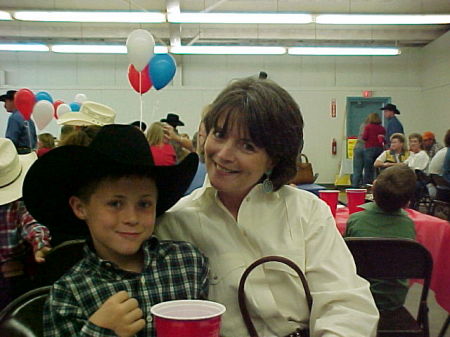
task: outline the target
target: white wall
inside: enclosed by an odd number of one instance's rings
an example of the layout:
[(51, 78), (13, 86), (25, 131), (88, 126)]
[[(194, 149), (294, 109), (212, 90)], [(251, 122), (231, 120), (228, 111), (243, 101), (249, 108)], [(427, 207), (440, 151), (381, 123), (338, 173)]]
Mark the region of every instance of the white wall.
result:
[[(402, 55), (395, 57), (328, 57), (274, 56), (183, 56), (177, 57), (178, 64), (176, 81), (158, 92), (153, 89), (143, 95), (144, 119), (148, 123), (163, 117), (170, 111), (177, 112), (186, 125), (179, 130), (193, 135), (196, 129), (202, 107), (211, 101), (231, 79), (258, 74), (260, 70), (266, 71), (271, 79), (276, 81), (288, 90), (299, 103), (305, 119), (305, 152), (313, 163), (314, 170), (320, 173), (319, 181), (323, 183), (333, 182), (339, 168), (341, 152), (340, 142), (344, 136), (346, 100), (347, 96), (361, 96), (362, 90), (372, 90), (375, 96), (390, 96), (402, 113), (400, 117), (407, 132), (446, 129), (442, 124), (447, 118), (443, 108), (448, 99), (448, 80), (449, 46), (447, 38), (447, 44), (436, 41), (436, 45), (421, 49), (414, 48), (404, 49)], [(117, 122), (124, 123), (139, 119), (140, 96), (132, 90), (127, 81), (127, 71), (128, 61), (126, 55), (67, 55), (48, 53), (0, 53), (0, 71), (5, 71), (5, 83), (0, 85), (0, 91), (27, 87), (35, 92), (42, 90), (48, 91), (53, 97), (70, 103), (77, 93), (84, 93), (92, 100), (112, 106), (118, 113)], [(442, 67), (448, 69), (435, 69), (435, 74), (428, 74), (428, 67), (421, 64), (433, 64), (434, 53), (440, 55)], [(433, 95), (433, 106), (442, 108), (433, 110), (433, 116), (441, 122), (437, 126), (423, 111)], [(4, 135), (8, 114), (0, 112), (0, 135)], [(330, 103), (333, 98), (337, 100), (337, 118), (330, 118)], [(339, 140), (338, 156), (331, 156), (331, 138)], [(59, 128), (54, 121), (43, 131), (59, 135)], [(425, 80), (435, 76), (442, 76), (438, 83), (446, 83), (446, 90), (435, 86), (436, 82)]]

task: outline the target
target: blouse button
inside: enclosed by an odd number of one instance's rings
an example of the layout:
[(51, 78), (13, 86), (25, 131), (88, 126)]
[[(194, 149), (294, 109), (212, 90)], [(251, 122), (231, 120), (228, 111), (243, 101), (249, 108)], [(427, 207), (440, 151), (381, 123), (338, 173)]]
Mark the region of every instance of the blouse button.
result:
[(147, 318), (147, 322), (152, 322), (153, 319), (151, 315), (148, 315)]

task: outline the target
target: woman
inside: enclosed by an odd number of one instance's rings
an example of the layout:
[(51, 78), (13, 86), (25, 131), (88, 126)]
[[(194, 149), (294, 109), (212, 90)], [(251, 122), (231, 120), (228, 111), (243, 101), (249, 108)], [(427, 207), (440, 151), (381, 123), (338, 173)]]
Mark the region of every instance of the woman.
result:
[(210, 299), (224, 304), (226, 308), (221, 327), (221, 337), (249, 336), (237, 305), (237, 289), (242, 273), (253, 262), (262, 256), (277, 255), (291, 259), (305, 272), (313, 298), (313, 308), (310, 315), (299, 278), (289, 267), (276, 263), (270, 263), (253, 271), (246, 284), (246, 293), (251, 317), (260, 336), (286, 336), (298, 329), (309, 329), (312, 336), (375, 336), (378, 316), (367, 282), (356, 275), (353, 259), (338, 231), (328, 206), (311, 193), (285, 185), (296, 173), (296, 158), (303, 145), (303, 120), (298, 106), (287, 92), (272, 81), (249, 78), (233, 82), (218, 95), (204, 119), (207, 136), (205, 144), (205, 158), (209, 182), (183, 199), (161, 219), (155, 234), (164, 239), (185, 240), (194, 243), (209, 259), (211, 268), (210, 277)]
[(358, 188), (362, 186), (363, 180), (364, 158), (364, 143), (363, 136), (364, 130), (368, 122), (368, 116), (366, 119), (360, 126), (357, 140), (353, 149), (353, 172), (351, 180), (353, 188)]
[(381, 124), (381, 120), (379, 115), (375, 112), (368, 115), (368, 124), (365, 126), (362, 138), (365, 141), (364, 146), (364, 172), (363, 185), (372, 184), (374, 177), (375, 170), (374, 169), (374, 162), (377, 157), (383, 152), (383, 144), (384, 136), (386, 132), (384, 127)]
[(390, 138), (390, 148), (379, 155), (375, 160), (374, 167), (382, 169), (392, 166), (401, 164), (409, 157), (410, 153), (407, 149), (404, 135), (400, 133), (394, 133)]
[(419, 170), (424, 172), (427, 170), (430, 159), (428, 155), (424, 149), (423, 151), (423, 145), (422, 136), (418, 133), (413, 133), (409, 135), (410, 156), (403, 162), (406, 164), (413, 170)]
[(48, 133), (38, 134), (38, 143), (37, 141), (38, 148), (36, 151), (38, 157), (40, 157), (55, 147), (55, 143), (53, 134)]
[(163, 122), (153, 122), (147, 132), (146, 137), (149, 143), (155, 165), (160, 166), (168, 166), (175, 165), (177, 161), (176, 153), (172, 145), (168, 141), (164, 134)]

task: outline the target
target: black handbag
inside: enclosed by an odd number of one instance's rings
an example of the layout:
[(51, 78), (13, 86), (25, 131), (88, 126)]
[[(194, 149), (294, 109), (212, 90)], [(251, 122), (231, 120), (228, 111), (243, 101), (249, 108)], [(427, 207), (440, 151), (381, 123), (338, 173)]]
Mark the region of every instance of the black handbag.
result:
[[(311, 313), (312, 305), (312, 298), (307, 281), (303, 273), (299, 267), (292, 261), (286, 258), (279, 256), (267, 256), (259, 259), (252, 263), (244, 272), (240, 280), (238, 291), (238, 300), (241, 313), (243, 319), (250, 337), (259, 337), (254, 326), (252, 322), (247, 308), (245, 295), (244, 288), (246, 280), (251, 271), (258, 266), (264, 263), (269, 262), (278, 262), (283, 263), (287, 265), (296, 271), (300, 279), (304, 289), (307, 302), (309, 310)], [(309, 329), (297, 329), (296, 331), (286, 336), (287, 337), (309, 337)]]

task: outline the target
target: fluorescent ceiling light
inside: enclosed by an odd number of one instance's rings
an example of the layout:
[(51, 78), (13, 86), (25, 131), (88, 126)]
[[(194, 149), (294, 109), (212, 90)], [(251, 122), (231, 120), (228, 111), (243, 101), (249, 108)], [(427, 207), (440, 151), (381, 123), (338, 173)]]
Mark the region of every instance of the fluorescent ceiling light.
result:
[[(52, 45), (51, 48), (52, 51), (58, 53), (82, 53), (105, 54), (127, 54), (127, 50), (126, 46), (122, 45), (81, 45), (73, 44), (75, 45), (63, 44), (58, 45)], [(168, 53), (168, 48), (164, 46), (155, 46), (154, 53), (159, 54)]]
[(323, 15), (316, 15), (315, 22), (321, 24), (353, 24), (368, 25), (366, 24), (375, 25), (385, 25), (406, 24), (410, 25), (417, 24), (450, 24), (450, 15), (395, 15), (373, 14), (321, 14)]
[(172, 23), (232, 23), (239, 24), (237, 23), (262, 24), (306, 24), (312, 22), (312, 15), (308, 14), (273, 13), (209, 13), (198, 12), (194, 13), (167, 13), (168, 21)]
[(105, 22), (128, 23), (157, 23), (166, 22), (165, 14), (160, 12), (141, 12), (119, 11), (42, 11), (16, 11), (13, 15), (15, 19), (19, 20), (30, 21), (62, 22)]
[(9, 13), (5, 11), (0, 11), (0, 20), (12, 20), (12, 18), (10, 14), (11, 13)]
[(10, 44), (0, 44), (0, 51), (41, 51), (46, 52), (50, 51), (48, 46), (43, 44), (38, 44), (16, 43), (12, 43)]
[(401, 54), (398, 48), (369, 47), (293, 47), (288, 49), (288, 54), (293, 55), (320, 55), (347, 56), (351, 55), (370, 56), (392, 56)]
[(170, 48), (170, 52), (176, 54), (203, 54), (226, 55), (232, 54), (237, 55), (246, 55), (259, 54), (278, 55), (286, 53), (286, 48), (282, 47), (271, 46), (267, 47), (261, 46), (173, 46)]

